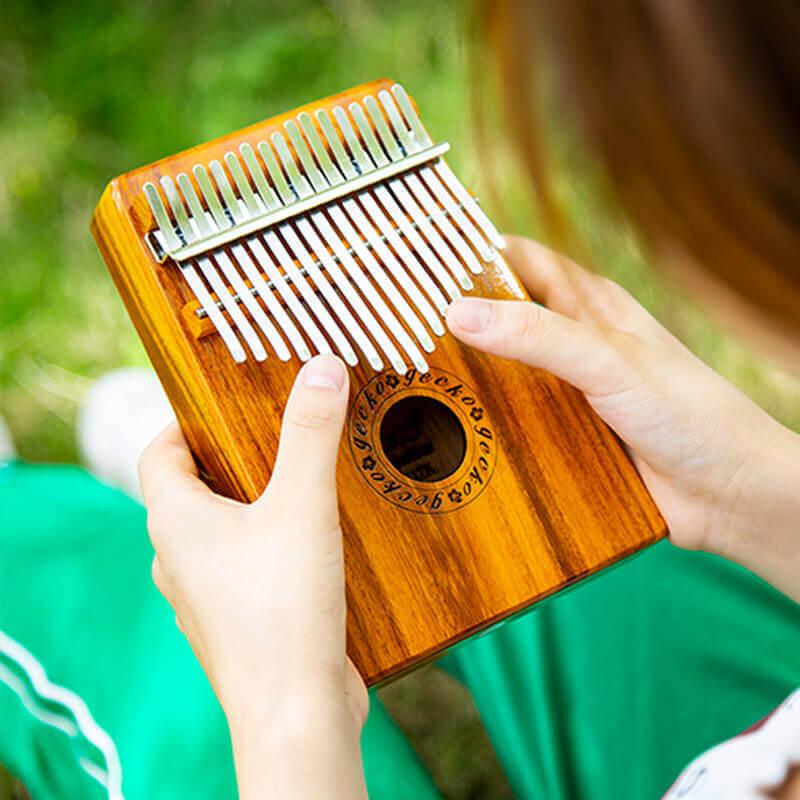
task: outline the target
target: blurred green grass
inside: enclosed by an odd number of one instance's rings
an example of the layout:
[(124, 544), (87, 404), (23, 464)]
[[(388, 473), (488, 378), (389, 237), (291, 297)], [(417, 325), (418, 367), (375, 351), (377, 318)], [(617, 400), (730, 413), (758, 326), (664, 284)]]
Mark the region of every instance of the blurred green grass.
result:
[[(84, 392), (95, 376), (123, 364), (146, 364), (146, 359), (89, 234), (87, 220), (107, 180), (118, 173), (324, 95), (384, 75), (402, 81), (414, 95), (433, 134), (452, 143), (451, 164), (493, 209), (486, 178), (495, 182), (504, 201), (500, 219), (517, 232), (536, 234), (520, 181), (502, 158), (483, 169), (470, 135), (465, 5), (456, 1), (391, 3), (360, 0), (189, 3), (149, 0), (112, 4), (98, 1), (34, 3), (6, 0), (0, 20), (0, 291), (0, 412), (8, 421), (23, 456), (32, 460), (75, 461), (74, 418)], [(800, 385), (723, 334), (687, 297), (655, 277), (623, 223), (604, 210), (586, 165), (566, 142), (557, 190), (597, 266), (628, 288), (700, 355), (787, 423), (800, 428)], [(511, 796), (464, 691), (434, 670), (426, 670), (385, 691), (386, 700), (426, 760), (447, 798), (498, 798)]]

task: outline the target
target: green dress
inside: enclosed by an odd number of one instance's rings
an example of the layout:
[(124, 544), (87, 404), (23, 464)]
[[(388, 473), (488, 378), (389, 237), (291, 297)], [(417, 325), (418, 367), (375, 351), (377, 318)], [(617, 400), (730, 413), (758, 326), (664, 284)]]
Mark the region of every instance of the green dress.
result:
[[(663, 543), (496, 631), (463, 644), (440, 663), (469, 687), (509, 780), (519, 798), (658, 798), (691, 758), (718, 741), (736, 734), (776, 706), (800, 681), (800, 608), (744, 570), (710, 556), (682, 552)], [(15, 461), (0, 467), (0, 761), (24, 782), (35, 800), (83, 800), (109, 797), (130, 800), (221, 800), (237, 797), (230, 745), (224, 716), (173, 615), (150, 581), (151, 551), (142, 507), (73, 466), (34, 466)], [(362, 740), (366, 775), (372, 800), (440, 797), (423, 766), (375, 696)]]

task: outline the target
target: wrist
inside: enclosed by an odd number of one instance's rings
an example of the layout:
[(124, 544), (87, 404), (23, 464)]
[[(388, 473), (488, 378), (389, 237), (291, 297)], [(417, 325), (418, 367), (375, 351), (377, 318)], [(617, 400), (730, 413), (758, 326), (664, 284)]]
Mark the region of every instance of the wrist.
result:
[(340, 797), (331, 787), (342, 788), (341, 797), (356, 798), (363, 782), (361, 766), (360, 739), (362, 724), (354, 718), (344, 700), (314, 689), (285, 696), (278, 702), (264, 702), (256, 696), (248, 703), (239, 705), (235, 713), (228, 714), (241, 799), (262, 797), (261, 786), (270, 786), (270, 796), (285, 798), (320, 796)]
[(244, 742), (273, 740), (291, 747), (295, 742), (301, 747), (308, 744), (308, 739), (320, 739), (325, 732), (353, 723), (353, 728), (357, 726), (349, 713), (345, 693), (310, 683), (302, 686), (286, 686), (278, 690), (265, 692), (263, 687), (238, 694), (235, 698), (228, 696), (223, 704), (233, 740)]
[(747, 468), (734, 488), (728, 506), (728, 523), (715, 538), (709, 549), (754, 571), (794, 598), (800, 597), (800, 580), (796, 577), (800, 568), (800, 436), (770, 419), (770, 424), (757, 448), (753, 449)]

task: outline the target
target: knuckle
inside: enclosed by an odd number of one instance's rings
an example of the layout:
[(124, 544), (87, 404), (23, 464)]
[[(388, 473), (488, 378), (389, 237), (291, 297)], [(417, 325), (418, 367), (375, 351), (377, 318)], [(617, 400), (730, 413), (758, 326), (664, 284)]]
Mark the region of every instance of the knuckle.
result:
[(604, 302), (613, 304), (617, 307), (634, 306), (639, 306), (638, 302), (623, 286), (611, 279), (605, 276), (595, 276), (596, 284), (595, 296), (603, 299)]
[(608, 348), (607, 346), (608, 355), (613, 358), (619, 363), (631, 368), (641, 366), (644, 364), (643, 351), (640, 341), (638, 337), (625, 331), (614, 329), (608, 333), (607, 338)]
[(616, 391), (622, 391), (640, 385), (648, 380), (650, 374), (652, 355), (643, 347), (640, 339), (636, 336), (623, 331), (614, 330), (607, 333), (606, 345), (599, 354), (601, 361), (605, 363), (608, 379), (614, 383)]
[(304, 430), (319, 431), (328, 428), (338, 419), (340, 411), (338, 407), (330, 403), (320, 402), (300, 402), (292, 404), (287, 410), (286, 420), (291, 426)]
[(540, 336), (547, 331), (548, 317), (544, 315), (539, 307), (531, 303), (524, 303), (515, 309), (507, 329), (507, 335), (509, 339), (525, 339), (534, 336)]

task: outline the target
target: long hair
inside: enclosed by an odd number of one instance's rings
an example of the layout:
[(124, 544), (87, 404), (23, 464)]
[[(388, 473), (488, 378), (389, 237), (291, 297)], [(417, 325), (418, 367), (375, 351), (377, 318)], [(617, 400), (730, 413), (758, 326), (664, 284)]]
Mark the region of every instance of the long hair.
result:
[(754, 3), (714, 0), (477, 0), (475, 21), (482, 45), (494, 63), (507, 130), (534, 186), (545, 225), (560, 232), (565, 226), (549, 182), (549, 158), (541, 115), (541, 74), (553, 77), (591, 151), (598, 156), (611, 189), (627, 215), (653, 248), (683, 254), (796, 336), (800, 331), (800, 4), (784, 0), (760, 0)]

